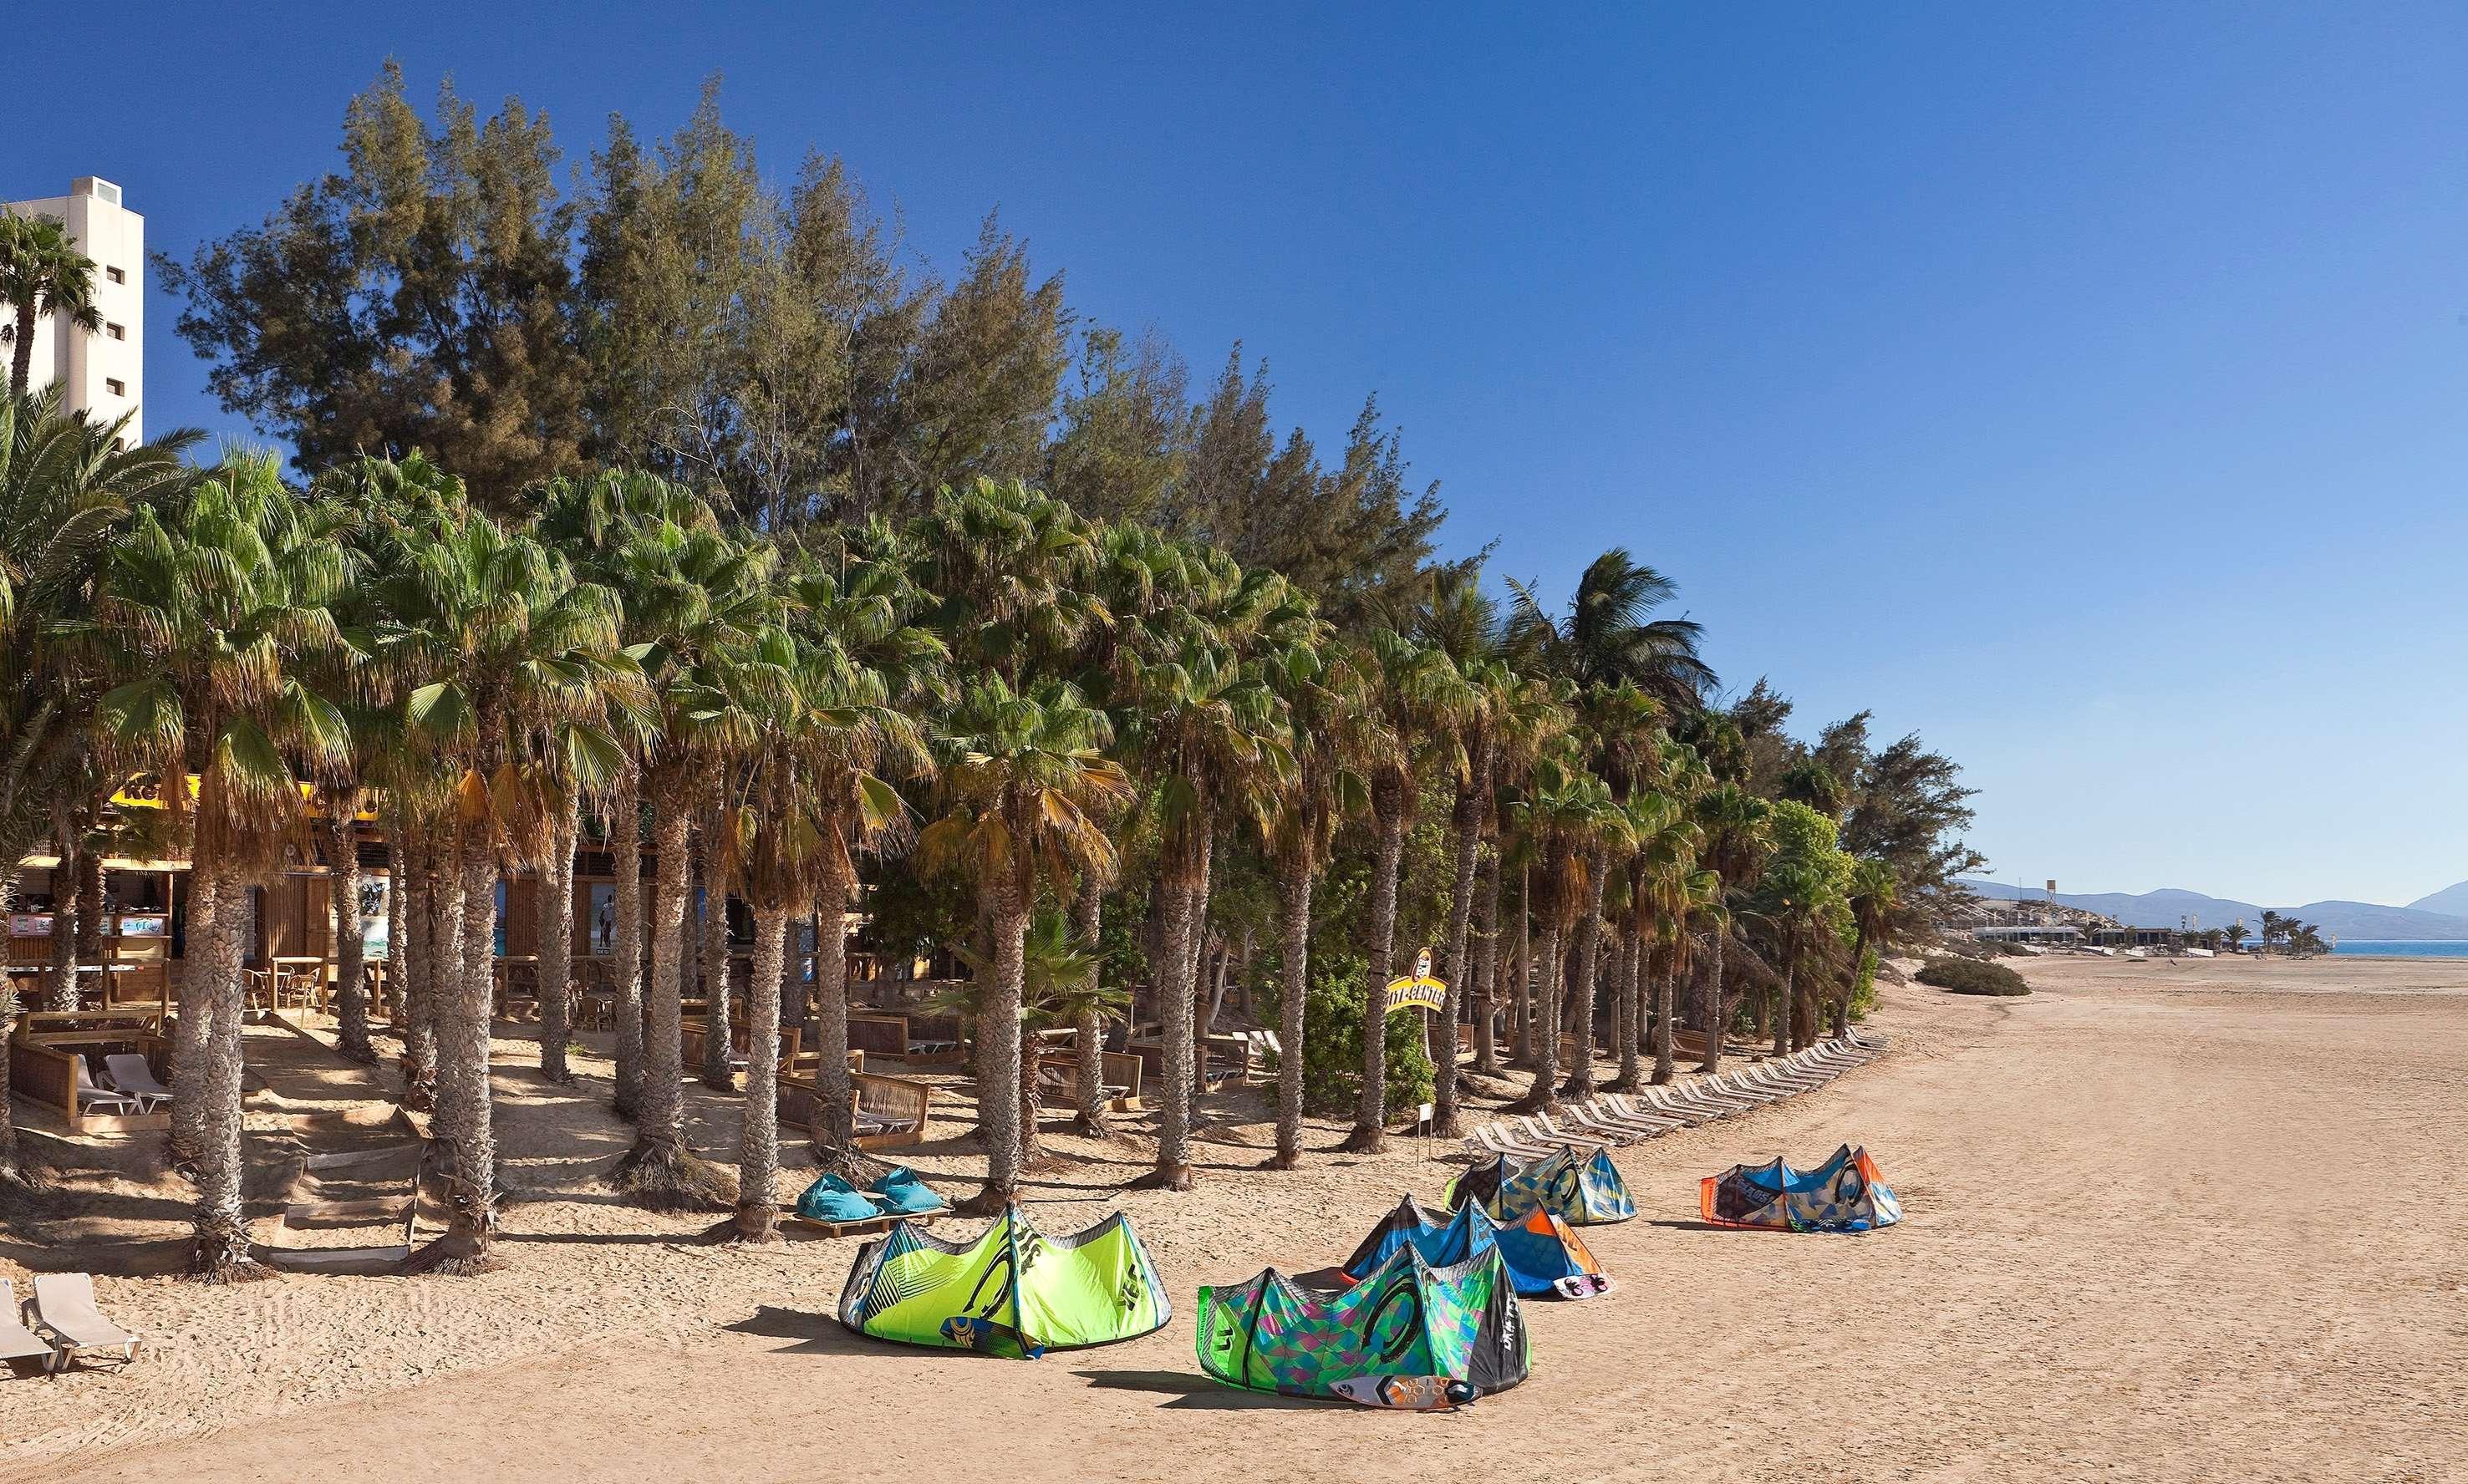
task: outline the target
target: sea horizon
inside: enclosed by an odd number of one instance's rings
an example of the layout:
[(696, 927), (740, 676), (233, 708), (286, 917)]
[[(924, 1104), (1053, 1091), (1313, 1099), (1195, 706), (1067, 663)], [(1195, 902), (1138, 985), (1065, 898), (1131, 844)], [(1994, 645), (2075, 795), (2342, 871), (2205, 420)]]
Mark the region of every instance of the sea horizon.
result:
[(2357, 940), (2342, 939), (2333, 948), (2334, 956), (2367, 956), (2468, 958), (2468, 940)]

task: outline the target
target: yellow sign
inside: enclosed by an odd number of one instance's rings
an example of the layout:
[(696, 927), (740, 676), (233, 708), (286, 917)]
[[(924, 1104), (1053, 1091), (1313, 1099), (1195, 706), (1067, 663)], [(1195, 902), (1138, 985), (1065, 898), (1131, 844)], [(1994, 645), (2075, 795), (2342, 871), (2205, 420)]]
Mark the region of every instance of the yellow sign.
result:
[(1392, 1014), (1401, 1009), (1411, 1008), (1438, 1011), (1444, 1007), (1445, 983), (1430, 976), (1431, 954), (1427, 947), (1418, 953), (1414, 971), (1411, 975), (1392, 980), (1385, 987), (1384, 1013)]

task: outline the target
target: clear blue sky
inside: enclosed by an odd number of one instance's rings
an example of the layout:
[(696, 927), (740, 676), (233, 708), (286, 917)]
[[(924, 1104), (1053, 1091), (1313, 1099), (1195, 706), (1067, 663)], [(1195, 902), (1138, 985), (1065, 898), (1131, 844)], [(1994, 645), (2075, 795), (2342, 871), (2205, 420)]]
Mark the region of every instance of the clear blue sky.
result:
[[(1773, 678), (1812, 725), (1862, 706), (1951, 751), (1983, 791), (1977, 838), (2000, 876), (2090, 890), (2182, 885), (2275, 904), (2337, 896), (2401, 902), (2468, 876), (2468, 12), (2454, 6), (1803, 7), (1719, 16), (1708, 7), (1273, 11), (1169, 18), (1142, 6), (1030, 19), (1009, 8), (415, 6), (350, 21), (324, 7), (253, 6), (246, 21), (171, 6), (124, 5), (99, 46), (80, 12), (54, 8), (13, 21), (0, 195), (55, 194), (84, 171), (115, 178), (172, 252), (262, 217), (291, 186), (331, 166), (341, 106), (394, 54), (424, 99), (444, 72), (486, 106), (511, 91), (550, 111), (575, 159), (614, 109), (661, 133), (683, 118), (705, 73), (725, 73), (725, 111), (784, 175), (809, 145), (843, 154), (931, 263), (951, 265), (990, 206), (1066, 280), (1080, 311), (1169, 335), (1204, 377), (1237, 338), (1271, 363), (1279, 414), (1330, 444), (1376, 388), (1420, 474), (1443, 480), (1452, 550), (1498, 538), (1500, 568), (1561, 593), (1595, 551), (1623, 543), (1677, 577), (1726, 679)], [(148, 418), (229, 431), (159, 294), (149, 307)]]

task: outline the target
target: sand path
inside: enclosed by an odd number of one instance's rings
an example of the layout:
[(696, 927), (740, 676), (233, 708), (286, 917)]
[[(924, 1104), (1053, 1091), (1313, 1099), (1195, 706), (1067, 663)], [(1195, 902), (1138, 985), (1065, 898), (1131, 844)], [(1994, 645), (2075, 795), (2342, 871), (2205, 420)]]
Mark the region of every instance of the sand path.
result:
[[(831, 1479), (995, 1470), (1031, 1479), (1327, 1478), (1520, 1471), (1554, 1478), (1808, 1479), (2287, 1478), (2400, 1480), (2468, 1479), (2468, 1242), (2456, 1220), (2468, 1135), (2468, 994), (2460, 970), (2223, 966), (2189, 974), (2156, 965), (2033, 964), (2039, 994), (2007, 1002), (1893, 991), (1879, 1022), (1898, 1039), (1892, 1057), (1793, 1103), (1621, 1152), (1640, 1220), (1587, 1235), (1621, 1290), (1592, 1304), (1533, 1304), (1534, 1379), (1451, 1418), (1388, 1416), (1229, 1392), (1198, 1376), (1187, 1313), (1198, 1282), (1338, 1257), (1410, 1178), (1434, 1193), (1442, 1171), (1390, 1158), (1378, 1169), (1217, 1178), (1200, 1198), (1131, 1197), (1181, 1313), (1157, 1336), (1027, 1365), (899, 1349), (852, 1338), (830, 1316), (848, 1248), (817, 1244), (752, 1257), (643, 1244), (689, 1288), (720, 1265), (753, 1266), (755, 1284), (711, 1279), (685, 1304), (625, 1332), (622, 1280), (592, 1288), (531, 1248), (515, 1255), (571, 1300), (589, 1342), (557, 1350), (559, 1325), (519, 1316), (536, 1354), (164, 1443), (112, 1450), (84, 1473), (55, 1456), (25, 1477), (227, 1479)], [(1695, 1177), (1744, 1157), (1818, 1158), (1844, 1138), (1868, 1143), (1910, 1215), (1890, 1234), (1832, 1240), (1706, 1230), (1695, 1221)], [(448, 1279), (338, 1288), (335, 1301), (413, 1306), (444, 1326), (469, 1320)], [(319, 1290), (284, 1283), (281, 1303), (305, 1313)]]

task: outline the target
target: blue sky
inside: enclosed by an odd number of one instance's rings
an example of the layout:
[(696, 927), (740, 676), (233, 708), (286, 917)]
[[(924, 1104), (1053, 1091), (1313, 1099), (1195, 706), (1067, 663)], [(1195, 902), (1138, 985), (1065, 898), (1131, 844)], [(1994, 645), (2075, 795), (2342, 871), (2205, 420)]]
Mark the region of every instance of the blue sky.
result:
[[(810, 145), (844, 155), (928, 263), (949, 266), (993, 206), (1096, 319), (1161, 331), (1207, 376), (1237, 338), (1270, 363), (1280, 417), (1333, 444), (1373, 389), (1451, 509), (1452, 550), (1498, 539), (1498, 568), (1562, 593), (1594, 552), (1621, 543), (1676, 576), (1726, 679), (1772, 677), (1810, 726), (1865, 705), (1886, 735), (1915, 728), (1966, 765), (1996, 874), (2086, 891), (2180, 885), (2279, 904), (2335, 896), (2403, 902), (2467, 876), (2468, 510), (2468, 12), (2455, 6), (1867, 8), (1291, 8), (1171, 17), (1147, 9), (500, 4), (338, 20), (327, 7), (254, 6), (247, 23), (171, 6), (124, 6), (103, 47), (60, 9), (15, 22), (0, 196), (55, 194), (80, 172), (114, 177), (172, 252), (262, 217), (291, 186), (331, 167), (342, 104), (393, 54), (424, 100), (445, 72), (484, 107), (510, 92), (549, 110), (578, 161), (613, 109), (664, 133), (718, 70), (727, 114), (784, 176)], [(231, 431), (158, 295), (149, 306), (148, 422)]]

